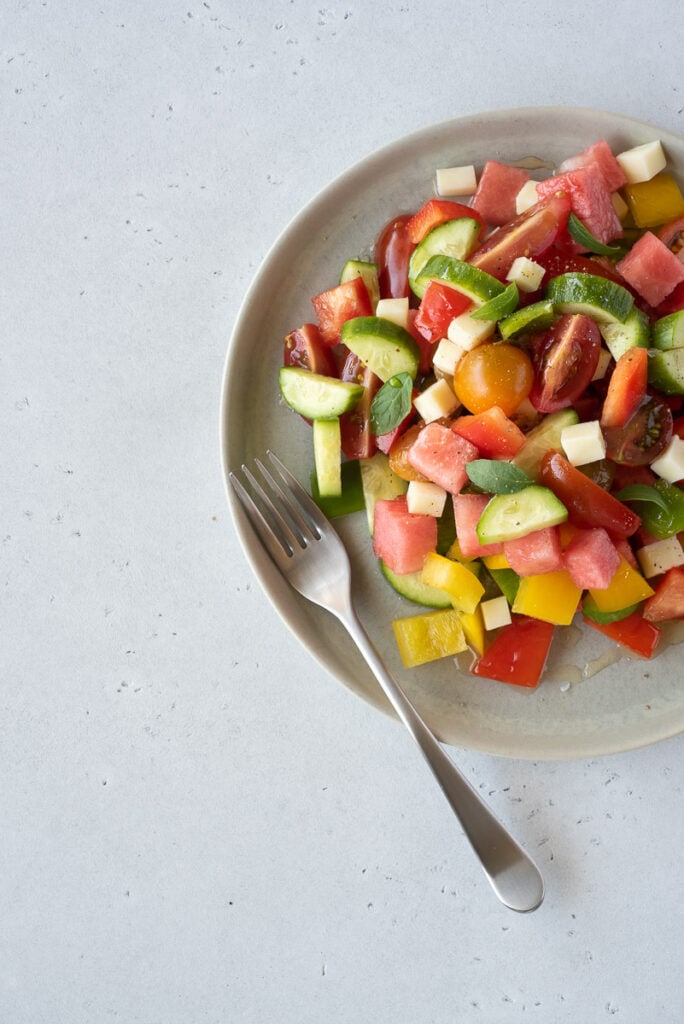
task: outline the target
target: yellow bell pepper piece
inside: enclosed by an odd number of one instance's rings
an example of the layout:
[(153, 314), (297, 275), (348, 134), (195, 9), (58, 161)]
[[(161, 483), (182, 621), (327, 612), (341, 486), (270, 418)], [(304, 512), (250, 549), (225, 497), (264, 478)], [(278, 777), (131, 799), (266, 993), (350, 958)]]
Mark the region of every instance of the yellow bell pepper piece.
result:
[(624, 185), (623, 192), (635, 224), (642, 228), (649, 228), (664, 224), (684, 214), (684, 196), (674, 178), (664, 170), (648, 181)]
[(557, 625), (569, 625), (576, 613), (582, 592), (581, 588), (577, 587), (565, 569), (548, 573), (522, 577), (512, 608), (513, 613), (527, 615)]
[(446, 557), (460, 562), (464, 564), (468, 564), (473, 562), (477, 562), (477, 558), (464, 556), (460, 548), (458, 539), (456, 538), (452, 543), (446, 553)]
[(482, 612), (479, 604), (473, 613), (460, 613), (461, 621), (466, 641), (469, 647), (479, 656), (483, 655), (485, 648), (485, 630)]
[(442, 658), (455, 655), (467, 649), (464, 630), (459, 612), (454, 609), (445, 609), (395, 620), (392, 624), (398, 646), (404, 665), (409, 668)]
[(589, 593), (595, 602), (600, 611), (605, 612), (619, 611), (648, 598), (655, 592), (639, 571), (633, 568), (623, 557), (619, 566), (609, 586), (604, 589), (590, 589)]
[(507, 569), (511, 567), (504, 552), (499, 552), (501, 553), (484, 556), (482, 560), (488, 569)]
[(460, 562), (452, 560), (435, 552), (430, 552), (426, 557), (421, 574), (421, 578), (424, 583), (443, 589), (447, 592), (455, 608), (466, 613), (473, 613), (484, 593), (484, 587), (477, 577), (470, 568)]

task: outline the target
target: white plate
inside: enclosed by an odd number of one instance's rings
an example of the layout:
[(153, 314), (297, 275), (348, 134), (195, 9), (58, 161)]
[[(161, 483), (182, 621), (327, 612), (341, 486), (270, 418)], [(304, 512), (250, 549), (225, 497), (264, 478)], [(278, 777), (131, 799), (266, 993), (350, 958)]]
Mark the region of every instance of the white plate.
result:
[[(616, 152), (660, 137), (672, 164), (684, 168), (684, 140), (652, 126), (609, 113), (583, 109), (554, 107), (508, 110), (479, 114), (426, 128), (380, 150), (346, 172), (310, 202), (281, 235), (266, 258), (243, 303), (227, 353), (221, 411), (224, 473), (271, 447), (306, 485), (313, 460), (309, 428), (280, 401), (277, 379), (284, 335), (314, 317), (309, 297), (333, 285), (346, 258), (367, 256), (378, 231), (397, 212), (415, 209), (432, 195), (435, 168), (473, 163), (479, 168), (487, 158), (509, 163), (531, 155), (556, 163), (604, 137)], [(421, 668), (405, 671), (398, 656), (390, 621), (417, 609), (394, 594), (376, 569), (363, 513), (336, 522), (349, 549), (355, 574), (354, 589), (359, 614), (381, 654), (440, 738), (447, 743), (504, 756), (537, 759), (590, 757), (630, 749), (670, 737), (684, 730), (684, 688), (681, 671), (681, 651), (672, 646), (652, 662), (623, 658), (611, 663), (617, 648), (592, 629), (557, 630), (546, 679), (533, 691), (468, 676), (449, 659)], [(385, 699), (355, 647), (333, 617), (300, 598), (282, 579), (253, 537), (227, 485), (229, 501), (243, 547), (263, 587), (285, 622), (323, 667), (375, 707), (388, 711)], [(607, 664), (598, 674), (587, 675), (586, 667)]]

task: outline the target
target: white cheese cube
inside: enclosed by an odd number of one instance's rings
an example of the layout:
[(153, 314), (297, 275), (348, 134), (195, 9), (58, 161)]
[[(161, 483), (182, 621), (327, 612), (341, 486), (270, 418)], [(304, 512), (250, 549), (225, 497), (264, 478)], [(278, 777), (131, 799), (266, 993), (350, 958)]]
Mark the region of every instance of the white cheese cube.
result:
[(592, 381), (601, 379), (604, 377), (611, 362), (612, 357), (610, 352), (608, 349), (602, 348), (599, 354), (599, 358), (597, 364), (596, 369), (592, 377)]
[(617, 155), (616, 159), (626, 176), (628, 183), (632, 184), (650, 180), (666, 166), (666, 157), (660, 140), (654, 140), (642, 145), (634, 147)]
[(423, 420), (427, 423), (440, 418), (451, 415), (460, 405), (459, 401), (450, 386), (444, 378), (440, 378), (414, 399), (414, 406)]
[(604, 437), (598, 420), (577, 423), (563, 429), (561, 433), (561, 445), (568, 460), (574, 466), (586, 465), (604, 458), (606, 453), (606, 446)]
[(492, 630), (510, 624), (512, 620), (509, 606), (505, 596), (501, 596), (481, 602), (480, 606), (482, 613), (484, 626), (486, 630)]
[(464, 348), (447, 338), (440, 340), (434, 352), (433, 359), (433, 368), (438, 371), (450, 376), (453, 376), (456, 366), (465, 352)]
[(684, 565), (684, 551), (677, 535), (653, 542), (639, 549), (636, 553), (643, 575), (648, 578), (662, 574), (672, 567)]
[(679, 436), (675, 434), (662, 454), (651, 463), (651, 469), (660, 477), (671, 483), (675, 483), (684, 478), (684, 442)]
[(533, 292), (539, 289), (545, 273), (544, 267), (525, 256), (515, 258), (505, 279), (514, 282), (521, 291), (526, 292)]
[(408, 297), (401, 297), (397, 298), (386, 298), (378, 300), (375, 315), (391, 321), (404, 329), (408, 329), (409, 309), (409, 301)]
[(453, 167), (437, 169), (435, 176), (435, 187), (438, 194), (442, 196), (468, 196), (474, 194), (477, 188), (477, 181), (474, 165), (465, 165)]
[(611, 198), (612, 204), (620, 220), (623, 221), (629, 211), (629, 208), (627, 204), (618, 191), (611, 193)]
[(539, 197), (537, 193), (537, 182), (530, 178), (522, 187), (516, 196), (516, 213), (521, 214), (533, 206), (539, 201)]
[(409, 483), (406, 495), (409, 513), (429, 515), (437, 518), (442, 515), (446, 502), (447, 492), (436, 484), (428, 481), (411, 480)]
[(496, 325), (495, 321), (471, 319), (470, 312), (466, 312), (452, 320), (448, 327), (447, 334), (448, 339), (460, 346), (463, 350), (468, 351), (488, 339), (494, 332)]

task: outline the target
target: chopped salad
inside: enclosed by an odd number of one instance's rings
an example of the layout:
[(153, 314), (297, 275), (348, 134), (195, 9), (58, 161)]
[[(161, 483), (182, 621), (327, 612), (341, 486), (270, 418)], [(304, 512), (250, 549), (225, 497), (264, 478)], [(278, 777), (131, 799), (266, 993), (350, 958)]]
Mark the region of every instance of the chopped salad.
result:
[(340, 280), (311, 299), (315, 316), (285, 337), (279, 383), (283, 400), (311, 426), (313, 446), (312, 494), (330, 516), (366, 510), (371, 548), (388, 585), (412, 603), (392, 624), (402, 661), (408, 668), (471, 651), (471, 674), (533, 688), (540, 682), (555, 632), (578, 617), (642, 659), (657, 653), (664, 623), (684, 616), (684, 198), (659, 139), (616, 154), (603, 139), (563, 161), (551, 176), (538, 181), (527, 168), (487, 159), (482, 167), (436, 168), (434, 195), (381, 228), (370, 259), (352, 257), (341, 267)]

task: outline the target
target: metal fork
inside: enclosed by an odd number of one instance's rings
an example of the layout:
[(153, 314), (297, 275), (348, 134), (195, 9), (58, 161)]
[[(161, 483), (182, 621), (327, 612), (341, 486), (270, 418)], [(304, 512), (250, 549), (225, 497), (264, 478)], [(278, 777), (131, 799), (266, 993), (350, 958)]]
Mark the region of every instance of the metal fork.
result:
[(254, 460), (258, 478), (246, 465), (241, 466), (249, 491), (233, 471), (228, 476), (251, 524), (277, 567), (294, 588), (306, 598), (331, 612), (346, 628), (370, 667), (397, 714), (418, 744), (480, 861), (494, 892), (504, 905), (519, 912), (533, 911), (542, 903), (544, 889), (541, 875), (535, 864), (494, 815), (447, 755), (437, 739), (386, 667), (358, 619), (351, 600), (351, 569), (346, 549), (331, 524), (291, 473), (272, 452), (267, 451), (270, 469), (259, 459)]

